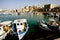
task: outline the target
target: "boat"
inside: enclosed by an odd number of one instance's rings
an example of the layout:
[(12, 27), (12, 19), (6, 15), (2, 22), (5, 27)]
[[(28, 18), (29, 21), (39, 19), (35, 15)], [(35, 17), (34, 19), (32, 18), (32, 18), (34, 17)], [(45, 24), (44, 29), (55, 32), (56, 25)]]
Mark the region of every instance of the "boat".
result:
[(6, 39), (5, 38), (10, 31), (10, 26), (12, 21), (3, 21), (5, 22), (1, 22), (0, 25), (0, 40)]
[(44, 22), (40, 23), (40, 28), (44, 30), (51, 31), (60, 31), (59, 28), (60, 30), (60, 28), (57, 22), (53, 19), (49, 19), (50, 21), (48, 23)]
[(29, 26), (28, 28), (27, 20), (25, 19), (16, 19), (18, 20), (14, 20), (12, 30), (14, 35), (19, 37), (17, 38), (20, 40), (25, 36), (25, 35), (28, 31)]

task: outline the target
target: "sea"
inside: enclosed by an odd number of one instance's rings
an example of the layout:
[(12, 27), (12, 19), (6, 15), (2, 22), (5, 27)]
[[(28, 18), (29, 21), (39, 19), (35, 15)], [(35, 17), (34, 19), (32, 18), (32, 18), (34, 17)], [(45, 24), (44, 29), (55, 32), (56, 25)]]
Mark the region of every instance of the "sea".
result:
[[(39, 26), (40, 26), (40, 22), (41, 20), (44, 20), (45, 22), (48, 22), (49, 21), (49, 17), (43, 15), (41, 16), (40, 13), (34, 14), (33, 13), (24, 13), (24, 14), (20, 14), (20, 15), (0, 14), (0, 22), (4, 22), (4, 21), (12, 21), (13, 22), (14, 20), (16, 20), (16, 19), (27, 19), (27, 21), (29, 28), (28, 32), (26, 33), (26, 35), (22, 38), (22, 40), (48, 40), (51, 39), (51, 38), (54, 39), (55, 37), (54, 36), (56, 36), (55, 33), (52, 32), (49, 32), (49, 31), (45, 31), (41, 29), (40, 28)], [(49, 37), (50, 35), (52, 36), (52, 35), (54, 35), (53, 37)], [(49, 36), (48, 35), (49, 35)], [(12, 39), (11, 40), (12, 40)]]

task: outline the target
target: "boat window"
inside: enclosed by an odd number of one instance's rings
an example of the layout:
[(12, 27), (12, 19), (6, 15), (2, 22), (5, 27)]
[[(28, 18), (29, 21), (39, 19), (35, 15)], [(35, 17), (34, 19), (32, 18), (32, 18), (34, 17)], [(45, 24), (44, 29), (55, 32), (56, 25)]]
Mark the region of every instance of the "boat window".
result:
[(19, 23), (16, 24), (19, 25)]
[(22, 23), (19, 24), (24, 25)]

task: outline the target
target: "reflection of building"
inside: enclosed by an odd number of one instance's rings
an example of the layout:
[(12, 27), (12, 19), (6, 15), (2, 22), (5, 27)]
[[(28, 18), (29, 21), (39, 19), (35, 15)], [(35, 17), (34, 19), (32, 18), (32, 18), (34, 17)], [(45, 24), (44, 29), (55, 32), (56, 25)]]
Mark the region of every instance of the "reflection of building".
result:
[(44, 6), (44, 11), (48, 11), (55, 7), (55, 5), (53, 4), (47, 4), (45, 5)]

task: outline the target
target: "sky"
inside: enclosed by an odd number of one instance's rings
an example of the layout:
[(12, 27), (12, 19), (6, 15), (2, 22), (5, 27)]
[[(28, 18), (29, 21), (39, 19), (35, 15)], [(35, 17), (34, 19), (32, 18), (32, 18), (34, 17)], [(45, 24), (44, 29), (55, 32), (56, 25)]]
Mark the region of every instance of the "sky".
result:
[(51, 4), (60, 5), (60, 0), (0, 0), (0, 9), (15, 9), (20, 8), (26, 6), (39, 5), (47, 4)]

